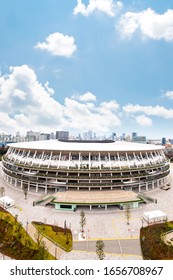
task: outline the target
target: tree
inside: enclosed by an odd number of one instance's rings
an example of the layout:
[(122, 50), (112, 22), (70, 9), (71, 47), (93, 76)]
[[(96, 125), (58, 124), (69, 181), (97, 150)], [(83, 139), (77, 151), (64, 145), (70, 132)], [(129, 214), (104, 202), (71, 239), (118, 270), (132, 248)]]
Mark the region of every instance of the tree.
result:
[(129, 205), (128, 203), (125, 210), (125, 214), (127, 221), (127, 225), (129, 225), (129, 221), (131, 217), (130, 203)]
[(105, 256), (104, 251), (105, 245), (103, 241), (101, 240), (97, 240), (96, 245), (96, 253), (99, 259), (99, 260), (103, 260)]
[(37, 255), (37, 259), (40, 260), (44, 260), (48, 258), (48, 247), (47, 249), (46, 244), (44, 240), (43, 241), (43, 237), (42, 235), (38, 229), (36, 229), (36, 232), (34, 236), (36, 241), (37, 251), (38, 251)]
[(38, 250), (41, 245), (43, 238), (43, 237), (38, 229), (36, 229), (36, 232), (34, 236), (36, 241), (37, 246)]
[(38, 248), (37, 259), (40, 260), (44, 260), (48, 259), (48, 255), (49, 255), (47, 250), (49, 249), (46, 247), (46, 243), (42, 240), (39, 247)]
[(80, 223), (82, 235), (83, 236), (84, 231), (84, 227), (86, 224), (86, 220), (85, 213), (86, 212), (82, 211), (80, 213)]

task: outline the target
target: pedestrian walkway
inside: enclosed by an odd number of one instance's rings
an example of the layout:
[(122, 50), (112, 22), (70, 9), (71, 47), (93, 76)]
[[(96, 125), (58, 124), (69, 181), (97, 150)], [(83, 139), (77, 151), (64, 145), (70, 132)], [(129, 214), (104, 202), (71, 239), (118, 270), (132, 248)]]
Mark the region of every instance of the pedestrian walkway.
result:
[[(42, 239), (45, 244), (46, 247), (49, 253), (53, 256), (55, 256), (55, 259), (60, 259), (61, 256), (64, 252), (64, 250), (63, 250), (55, 244), (46, 238), (44, 236), (43, 239)], [(29, 224), (28, 227), (28, 233), (35, 242), (36, 242), (37, 231), (35, 227), (31, 224)]]

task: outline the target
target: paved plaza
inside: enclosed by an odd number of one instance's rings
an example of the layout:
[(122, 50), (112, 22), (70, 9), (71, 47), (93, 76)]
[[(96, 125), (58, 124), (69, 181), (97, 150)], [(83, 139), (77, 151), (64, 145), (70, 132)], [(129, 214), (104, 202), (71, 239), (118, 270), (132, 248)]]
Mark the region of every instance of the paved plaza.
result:
[[(106, 256), (105, 259), (142, 259), (139, 249), (135, 255), (133, 249), (131, 254), (130, 249), (133, 243), (129, 241), (137, 240), (139, 248), (139, 232), (142, 225), (142, 216), (143, 212), (155, 210), (160, 210), (166, 213), (168, 217), (168, 220), (173, 220), (173, 164), (171, 164), (171, 188), (166, 191), (161, 189), (157, 189), (147, 192), (149, 196), (157, 199), (157, 203), (142, 204), (138, 209), (132, 209), (129, 224), (128, 226), (125, 211), (115, 207), (109, 208), (106, 210), (103, 208), (93, 208), (90, 212), (89, 208), (83, 208), (85, 212), (86, 218), (85, 235), (86, 233), (86, 245), (84, 249), (79, 249), (76, 242), (74, 242), (74, 247), (78, 248), (69, 253), (64, 253), (58, 258), (63, 259), (98, 259), (93, 249), (91, 251), (90, 242), (100, 239), (105, 241), (108, 240), (116, 241), (119, 247), (120, 251), (119, 253), (114, 253), (106, 252)], [(79, 240), (80, 228), (80, 214), (81, 208), (78, 208), (76, 212), (60, 211), (56, 210), (52, 207), (38, 206), (33, 206), (33, 201), (41, 198), (42, 194), (34, 193), (28, 193), (26, 201), (22, 190), (14, 188), (3, 181), (1, 171), (0, 174), (0, 186), (5, 186), (5, 194), (15, 200), (16, 204), (15, 206), (8, 209), (13, 215), (18, 215), (18, 218), (22, 223), (25, 228), (29, 222), (30, 223), (35, 220), (57, 225), (63, 227), (65, 220), (67, 227), (71, 228), (73, 235), (75, 241), (83, 242)], [(128, 253), (124, 253), (123, 246), (129, 247)], [(143, 220), (143, 226), (148, 224)]]

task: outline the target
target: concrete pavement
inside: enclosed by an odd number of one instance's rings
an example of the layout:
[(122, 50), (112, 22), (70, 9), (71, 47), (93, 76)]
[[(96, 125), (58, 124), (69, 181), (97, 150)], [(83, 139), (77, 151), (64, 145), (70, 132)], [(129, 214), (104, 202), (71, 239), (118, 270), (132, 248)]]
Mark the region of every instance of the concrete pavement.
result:
[[(103, 209), (93, 209), (92, 211), (84, 208), (86, 219), (85, 234), (89, 240), (93, 240), (101, 239), (105, 241), (109, 239), (113, 239), (121, 241), (122, 239), (126, 239), (130, 240), (134, 238), (139, 238), (139, 232), (142, 225), (142, 215), (144, 211), (161, 210), (168, 215), (168, 220), (173, 220), (173, 174), (173, 164), (171, 164), (171, 187), (169, 190), (165, 191), (161, 189), (156, 189), (149, 192), (148, 195), (157, 199), (157, 204), (152, 203), (148, 204), (145, 204), (138, 209), (131, 210), (130, 224), (128, 226), (124, 211), (114, 207), (107, 210)], [(40, 197), (44, 194), (28, 193), (27, 200), (25, 200), (23, 191), (13, 187), (4, 182), (0, 174), (0, 186), (4, 186), (5, 188), (6, 195), (14, 199), (16, 203), (16, 207), (9, 208), (9, 211), (14, 215), (18, 214), (18, 218), (26, 228), (28, 222), (30, 223), (34, 220), (58, 225), (63, 227), (66, 220), (67, 227), (71, 228), (75, 240), (77, 240), (80, 232), (80, 208), (75, 212), (58, 211), (51, 207), (39, 206), (33, 206), (33, 201)], [(73, 251), (69, 253), (64, 253), (59, 257), (62, 259), (96, 259), (96, 254), (92, 252), (86, 252)], [(142, 257), (137, 254), (131, 254), (133, 247), (132, 245), (124, 245), (124, 248), (129, 247), (129, 250), (127, 254), (119, 254), (115, 252), (110, 254), (106, 254), (106, 259), (121, 259), (123, 258), (138, 259)], [(148, 224), (145, 221), (144, 226)]]

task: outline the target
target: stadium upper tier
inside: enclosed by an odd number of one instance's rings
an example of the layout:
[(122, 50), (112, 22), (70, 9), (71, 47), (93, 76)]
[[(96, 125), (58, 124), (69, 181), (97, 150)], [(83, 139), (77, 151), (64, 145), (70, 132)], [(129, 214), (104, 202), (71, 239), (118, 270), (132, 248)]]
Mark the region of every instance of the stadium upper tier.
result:
[(59, 190), (113, 190), (117, 189), (130, 190), (134, 189), (140, 192), (143, 189), (147, 190), (163, 186), (169, 181), (169, 160), (165, 157), (163, 146), (144, 144), (140, 144), (128, 142), (100, 141), (66, 141), (50, 140), (48, 141), (40, 141), (17, 143), (10, 144), (7, 153), (3, 158), (3, 165), (4, 179), (16, 187), (26, 187), (30, 190), (39, 191), (43, 191), (46, 193), (55, 192)]
[(130, 142), (120, 141), (104, 140), (98, 141), (80, 140), (82, 141), (72, 140), (61, 141), (55, 140), (47, 140), (45, 141), (41, 141), (23, 142), (8, 144), (9, 147), (18, 149), (23, 150), (23, 149), (30, 150), (35, 150), (52, 151), (56, 152), (57, 151), (76, 151), (81, 152), (79, 151), (88, 152), (109, 152), (140, 151), (148, 151), (163, 150), (163, 146), (157, 145), (142, 144)]
[(6, 157), (15, 162), (34, 165), (53, 167), (62, 167), (66, 168), (75, 167), (79, 168), (88, 167), (89, 169), (93, 167), (104, 168), (104, 167), (111, 168), (121, 167), (128, 166), (126, 167), (142, 166), (159, 163), (166, 160), (163, 151), (163, 147), (159, 146), (143, 144), (130, 143), (121, 141), (121, 142), (106, 141), (96, 142), (86, 141), (82, 142), (62, 141), (52, 140), (50, 141), (40, 141), (17, 143), (9, 144), (9, 149)]

